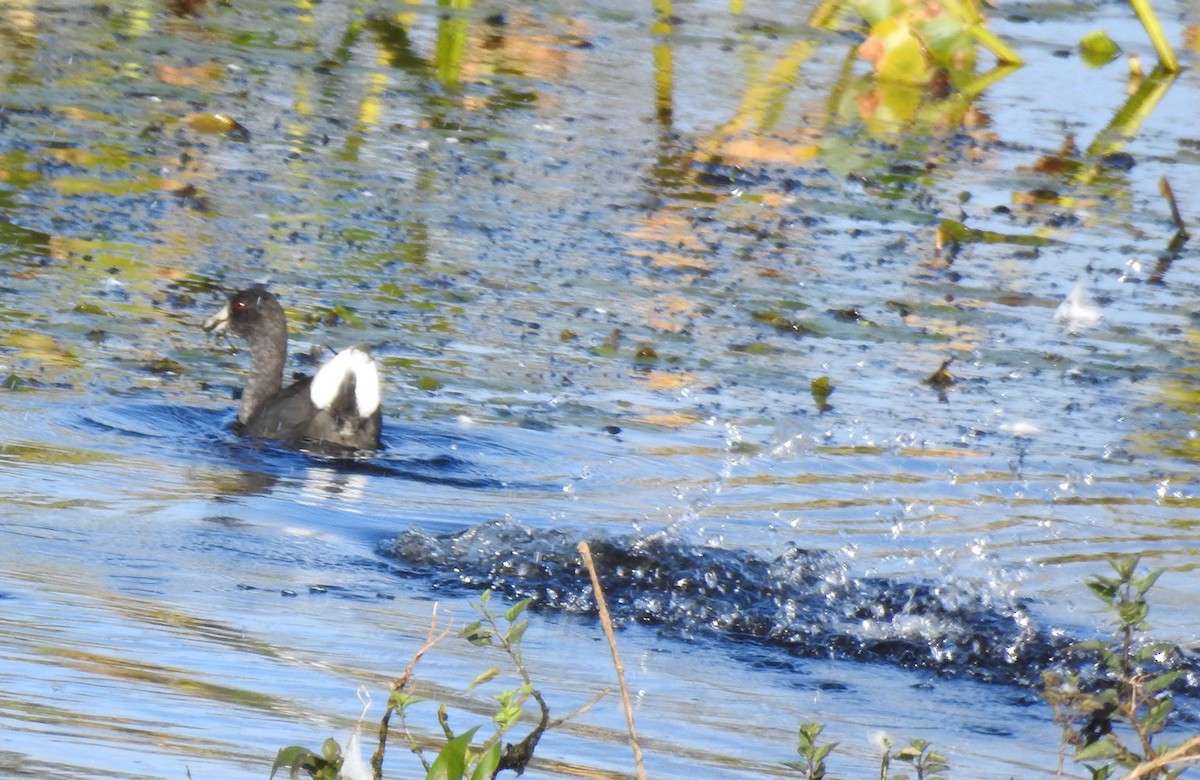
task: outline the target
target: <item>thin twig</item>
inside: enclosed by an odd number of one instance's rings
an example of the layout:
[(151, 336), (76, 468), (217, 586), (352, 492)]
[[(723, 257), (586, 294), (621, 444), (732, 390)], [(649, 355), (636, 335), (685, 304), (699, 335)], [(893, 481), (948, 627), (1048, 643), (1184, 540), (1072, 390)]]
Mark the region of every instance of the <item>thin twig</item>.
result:
[(1128, 774), (1121, 780), (1135, 780), (1139, 778), (1152, 776), (1159, 770), (1173, 764), (1200, 762), (1200, 737), (1194, 737), (1178, 747), (1150, 761), (1145, 762), (1137, 766)]
[(1167, 178), (1165, 176), (1160, 179), (1160, 192), (1166, 198), (1171, 212), (1172, 219), (1179, 232), (1185, 239), (1189, 235), (1180, 213), (1173, 190)]
[(637, 736), (634, 718), (623, 667), (620, 657), (613, 627), (604, 596), (588, 543), (586, 541), (579, 543), (577, 548), (589, 573), (597, 604), (602, 627), (608, 641), (617, 676), (628, 727), (638, 780), (646, 780), (641, 747)]
[[(416, 652), (403, 672), (396, 678), (392, 680), (389, 687), (391, 692), (402, 690), (406, 687), (415, 667), (423, 655), (448, 636), (453, 626), (453, 618), (445, 628), (439, 631), (438, 622), (439, 603), (434, 603), (430, 625), (425, 642)], [(389, 720), (395, 709), (390, 693), (387, 707), (381, 719), (377, 747), (371, 758), (374, 780), (382, 780), (383, 776), (382, 768), (389, 728)]]
[(574, 719), (591, 709), (597, 703), (613, 689), (605, 688), (583, 705), (567, 715), (549, 722), (548, 727), (550, 729), (556, 728), (566, 722)]

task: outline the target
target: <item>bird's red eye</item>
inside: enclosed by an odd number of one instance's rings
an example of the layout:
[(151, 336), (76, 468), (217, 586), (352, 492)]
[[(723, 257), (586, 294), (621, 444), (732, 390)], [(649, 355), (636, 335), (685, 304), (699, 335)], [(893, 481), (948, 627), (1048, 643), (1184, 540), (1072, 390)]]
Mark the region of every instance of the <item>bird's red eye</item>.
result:
[(235, 301), (234, 308), (240, 311), (244, 310), (248, 307), (245, 301)]

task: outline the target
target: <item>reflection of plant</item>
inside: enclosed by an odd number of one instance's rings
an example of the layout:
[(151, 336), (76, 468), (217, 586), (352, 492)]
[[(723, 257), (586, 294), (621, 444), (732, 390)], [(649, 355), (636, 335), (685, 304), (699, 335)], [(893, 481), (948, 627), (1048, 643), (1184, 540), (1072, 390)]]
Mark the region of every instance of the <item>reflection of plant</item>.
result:
[(1114, 639), (1077, 643), (1078, 651), (1098, 654), (1103, 679), (1096, 685), (1085, 685), (1078, 674), (1045, 673), (1044, 696), (1055, 709), (1055, 718), (1063, 730), (1063, 747), (1074, 745), (1076, 762), (1100, 761), (1107, 762), (1097, 767), (1087, 766), (1096, 780), (1112, 777), (1118, 766), (1134, 770), (1126, 777), (1175, 778), (1183, 769), (1169, 770), (1169, 765), (1194, 751), (1200, 738), (1194, 739), (1180, 750), (1170, 752), (1166, 746), (1155, 745), (1155, 737), (1166, 727), (1175, 704), (1167, 689), (1183, 672), (1167, 669), (1166, 663), (1174, 654), (1173, 646), (1161, 643), (1138, 643), (1136, 638), (1146, 627), (1145, 618), (1149, 611), (1146, 594), (1162, 572), (1157, 570), (1142, 577), (1136, 577), (1137, 557), (1127, 556), (1109, 560), (1117, 577), (1095, 576), (1087, 584), (1118, 620)]
[(928, 84), (941, 74), (954, 75), (973, 72), (975, 63), (975, 44), (984, 45), (1003, 65), (1021, 65), (1022, 59), (987, 28), (975, 0), (826, 0), (813, 15), (812, 23), (822, 26), (830, 26), (831, 19), (850, 8), (861, 15), (869, 27), (867, 38), (858, 51), (872, 65), (878, 78), (884, 81), (912, 84)]

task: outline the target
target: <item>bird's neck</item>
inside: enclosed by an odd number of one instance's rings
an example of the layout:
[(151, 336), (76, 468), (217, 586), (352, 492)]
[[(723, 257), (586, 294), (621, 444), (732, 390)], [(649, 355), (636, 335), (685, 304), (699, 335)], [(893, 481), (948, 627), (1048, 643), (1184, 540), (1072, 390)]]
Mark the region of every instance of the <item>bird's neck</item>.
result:
[(251, 363), (248, 381), (243, 391), (239, 406), (238, 420), (245, 425), (266, 400), (278, 393), (281, 388), (283, 371), (286, 357), (286, 341), (276, 342), (266, 339), (259, 339), (250, 343)]

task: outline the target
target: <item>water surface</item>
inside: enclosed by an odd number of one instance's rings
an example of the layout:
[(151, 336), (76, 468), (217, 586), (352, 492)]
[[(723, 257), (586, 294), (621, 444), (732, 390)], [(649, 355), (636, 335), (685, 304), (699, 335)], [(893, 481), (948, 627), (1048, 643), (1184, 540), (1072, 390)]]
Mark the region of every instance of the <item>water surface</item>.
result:
[[(1110, 553), (1135, 553), (1166, 569), (1150, 617), (1156, 637), (1195, 644), (1197, 253), (1166, 251), (1175, 229), (1158, 183), (1168, 177), (1186, 222), (1200, 214), (1195, 72), (1155, 87), (1141, 122), (1119, 124), (1130, 86), (1123, 62), (1093, 71), (1072, 54), (1073, 42), (1097, 26), (1149, 61), (1150, 45), (1124, 5), (1060, 13), (1029, 3), (996, 12), (993, 25), (1029, 62), (967, 104), (924, 100), (919, 116), (904, 116), (905, 95), (875, 92), (847, 37), (808, 31), (803, 10), (773, 2), (737, 10), (704, 1), (679, 5), (665, 30), (645, 5), (485, 6), (459, 11), (334, 3), (208, 5), (196, 10), (0, 0), (0, 374), (7, 378), (0, 399), (0, 769), (14, 777), (265, 777), (278, 747), (348, 735), (361, 709), (354, 690), (366, 685), (377, 719), (386, 688), (424, 638), (435, 600), (467, 623), (471, 593), (398, 573), (382, 549), (407, 530), (447, 535), (499, 520), (585, 538), (661, 534), (680, 543), (772, 559), (791, 547), (826, 552), (843, 578), (919, 582), (1027, 609), (1040, 629), (1090, 637), (1106, 629), (1083, 583)], [(775, 648), (633, 624), (619, 634), (653, 778), (786, 776), (798, 721), (826, 721), (839, 776), (869, 776), (880, 739), (932, 738), (963, 777), (1053, 777), (1059, 733), (1033, 691), (883, 663), (798, 657)], [(267, 281), (289, 308), (295, 369), (304, 370), (332, 344), (372, 343), (386, 370), (386, 451), (367, 468), (350, 468), (237, 441), (227, 430), (247, 355), (198, 329), (225, 289)], [(556, 714), (566, 714), (614, 682), (605, 642), (589, 617), (538, 611), (525, 640), (526, 659)], [(609, 698), (543, 741), (529, 776), (630, 776), (620, 708)], [(491, 690), (463, 692), (490, 662), (464, 643), (446, 641), (419, 666), (420, 685), (463, 706), (459, 727), (487, 720)], [(1104, 318), (1073, 333), (1054, 313), (1079, 281)], [(936, 228), (945, 218), (1020, 239), (937, 248)], [(1176, 41), (1195, 10), (1169, 2), (1158, 9)], [(924, 381), (950, 356), (956, 382), (941, 393)], [(822, 412), (810, 383), (823, 376), (834, 386)], [(1072, 166), (1049, 165), (1073, 137)], [(413, 771), (397, 749), (391, 771)]]

